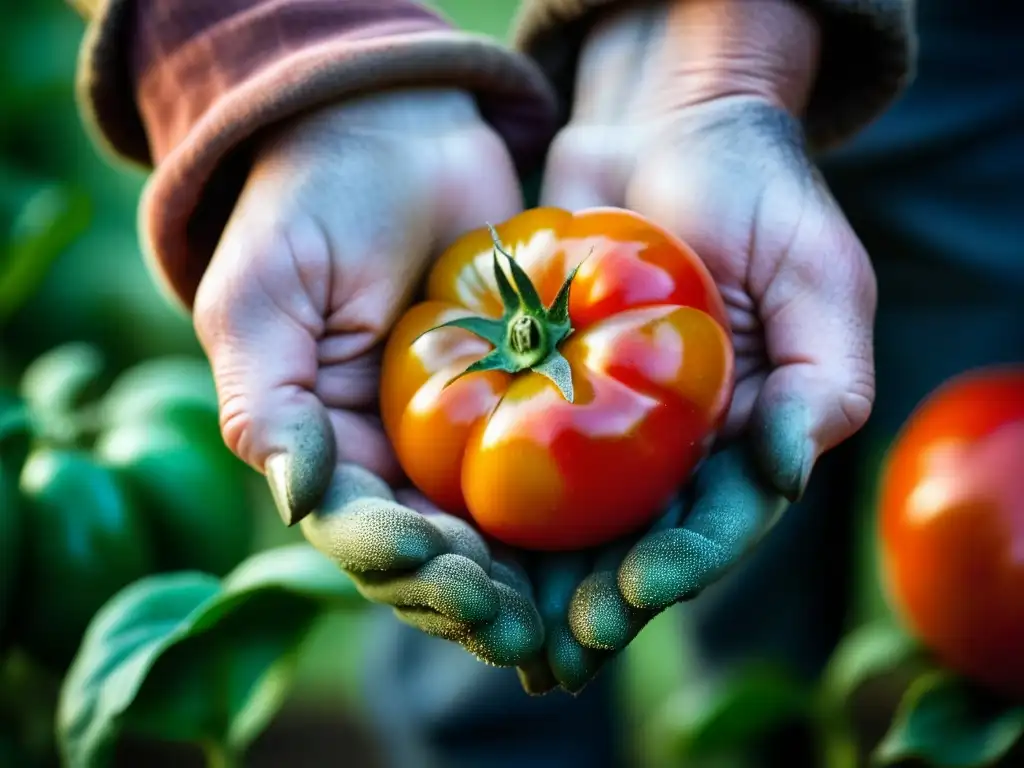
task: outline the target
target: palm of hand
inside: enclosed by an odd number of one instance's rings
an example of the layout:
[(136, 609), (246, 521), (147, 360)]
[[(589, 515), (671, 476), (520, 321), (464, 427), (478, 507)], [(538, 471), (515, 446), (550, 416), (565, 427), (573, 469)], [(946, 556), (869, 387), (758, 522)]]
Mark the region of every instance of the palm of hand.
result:
[(249, 464), (265, 471), (282, 517), (291, 525), (301, 520), (306, 538), (350, 573), (367, 598), (395, 607), (398, 617), (429, 633), (456, 640), (491, 663), (510, 665), (539, 647), (544, 635), (522, 573), (496, 559), (470, 525), (443, 514), (412, 493), (394, 494), (389, 486), (403, 483), (400, 471), (377, 414), (381, 342), (413, 296), (433, 255), (460, 234), (489, 220), (500, 221), (516, 213), (521, 201), (510, 157), (498, 136), (482, 122), (466, 93), (427, 93), (378, 96), (312, 114), (263, 145), (196, 298), (196, 331), (211, 361), (220, 398), (223, 433), (230, 447)]
[[(557, 682), (571, 691), (579, 690), (614, 653), (624, 648), (653, 615), (678, 601), (692, 598), (714, 581), (771, 527), (789, 501), (799, 496), (818, 455), (859, 427), (867, 417), (873, 392), (870, 325), (874, 302), (874, 282), (866, 256), (803, 152), (796, 122), (766, 104), (736, 98), (695, 108), (649, 135), (629, 173), (616, 172), (624, 163), (618, 150), (599, 151), (594, 129), (575, 147), (570, 134), (548, 166), (560, 175), (549, 186), (548, 203), (625, 205), (678, 233), (706, 261), (728, 307), (737, 363), (734, 401), (716, 452), (707, 460), (675, 506), (645, 535), (618, 542), (594, 555), (542, 566), (535, 579), (548, 634), (546, 654), (552, 676), (531, 672), (524, 681), (527, 689), (545, 690)], [(623, 179), (618, 186), (605, 184), (597, 195), (594, 185), (573, 180), (574, 168), (581, 179)]]
[[(436, 249), (484, 216), (509, 216), (519, 202), (511, 163), (499, 139), (479, 120), (468, 96), (427, 92), (417, 96), (382, 96), (315, 113), (264, 144), (197, 294), (194, 311), (197, 334), (210, 359), (221, 400), (221, 418), (226, 443), (247, 463), (267, 472), (286, 522), (293, 523), (307, 513), (322, 495), (337, 461), (359, 464), (392, 483), (401, 475), (376, 413), (379, 383), (379, 345), (412, 297)], [(450, 194), (438, 198), (439, 185)]]

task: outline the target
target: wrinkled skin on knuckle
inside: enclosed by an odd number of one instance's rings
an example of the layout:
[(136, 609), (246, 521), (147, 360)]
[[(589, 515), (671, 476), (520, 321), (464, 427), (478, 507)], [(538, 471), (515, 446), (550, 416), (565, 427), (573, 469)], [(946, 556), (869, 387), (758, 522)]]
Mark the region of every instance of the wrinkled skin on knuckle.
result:
[(229, 395), (221, 401), (219, 412), (219, 424), (222, 437), (227, 447), (237, 456), (247, 463), (252, 453), (252, 437), (253, 422), (250, 409), (245, 397), (241, 395)]
[(621, 205), (625, 203), (624, 190), (631, 171), (635, 153), (631, 152), (634, 131), (607, 125), (570, 125), (558, 133), (552, 143), (546, 160), (544, 197), (558, 204), (580, 200), (580, 206), (590, 205), (589, 198), (606, 203)]

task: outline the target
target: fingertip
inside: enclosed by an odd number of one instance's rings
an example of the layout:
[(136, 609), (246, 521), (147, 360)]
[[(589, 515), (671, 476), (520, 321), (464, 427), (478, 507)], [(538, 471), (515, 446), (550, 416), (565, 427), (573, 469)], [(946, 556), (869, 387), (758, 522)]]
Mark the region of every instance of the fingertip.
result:
[(514, 589), (506, 584), (494, 582), (498, 600), (498, 608), (496, 617), (475, 628), (464, 644), (469, 651), (490, 663), (502, 667), (517, 666), (540, 652), (545, 643), (545, 631), (539, 615), (531, 603)]
[(440, 530), (421, 515), (394, 502), (379, 498), (359, 497), (340, 506), (315, 510), (301, 522), (302, 532), (310, 544), (336, 562), (343, 569), (350, 572), (382, 572), (416, 567), (447, 551), (447, 543)]
[(285, 439), (287, 446), (284, 450), (269, 457), (264, 463), (264, 471), (275, 506), (286, 525), (293, 526), (307, 516), (322, 500), (331, 482), (337, 459), (337, 453), (333, 430), (324, 410), (317, 405), (310, 405), (289, 430)]
[(439, 530), (447, 543), (447, 551), (467, 557), (475, 562), (486, 571), (492, 571), (493, 555), (487, 543), (477, 530), (467, 521), (459, 517), (442, 512), (418, 491), (409, 487), (395, 491), (395, 498), (402, 504), (421, 515)]
[(627, 643), (630, 629), (630, 612), (618, 589), (616, 574), (612, 571), (602, 571), (593, 574), (582, 582), (573, 595), (568, 612), (568, 622), (574, 636), (585, 648), (608, 651), (619, 650)]
[(760, 468), (774, 487), (791, 501), (797, 501), (804, 492), (817, 456), (817, 446), (811, 435), (812, 418), (809, 407), (801, 400), (789, 398), (773, 403), (767, 398), (762, 398), (765, 402), (759, 403), (754, 412), (750, 428), (751, 445)]
[(686, 528), (676, 528), (651, 535), (636, 545), (625, 558), (617, 574), (617, 587), (625, 602), (634, 608), (650, 610), (662, 609), (702, 589), (719, 567), (722, 559), (720, 549), (709, 539)]
[(750, 442), (760, 470), (771, 484), (791, 502), (798, 501), (806, 490), (814, 467), (821, 455), (853, 435), (865, 424), (871, 413), (873, 401), (866, 387), (848, 388), (820, 378), (805, 370), (779, 369), (770, 375), (755, 406), (750, 423)]
[(443, 553), (429, 560), (419, 568), (410, 581), (408, 598), (424, 605), (455, 620), (473, 624), (492, 621), (500, 614), (505, 602), (502, 593), (502, 585), (494, 583), (489, 576), (477, 563), (459, 554)]
[(567, 624), (563, 623), (549, 628), (547, 642), (547, 656), (549, 665), (555, 677), (564, 690), (573, 695), (579, 695), (586, 686), (599, 672), (610, 657), (608, 652), (586, 648), (580, 644)]

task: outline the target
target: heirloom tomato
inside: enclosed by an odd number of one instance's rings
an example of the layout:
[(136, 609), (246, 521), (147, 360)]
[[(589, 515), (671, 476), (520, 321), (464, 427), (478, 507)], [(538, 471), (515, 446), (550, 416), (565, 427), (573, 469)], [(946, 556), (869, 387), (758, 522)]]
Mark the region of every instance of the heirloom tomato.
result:
[(955, 378), (937, 390), (919, 406), (902, 429), (886, 459), (880, 495), (880, 533), (883, 574), (889, 599), (909, 629), (950, 668), (998, 691), (1024, 697), (1024, 503), (1024, 367), (981, 369)]
[(633, 212), (604, 208), (575, 213), (541, 207), (521, 214), (495, 229), (483, 228), (464, 235), (441, 255), (429, 275), (425, 301), (412, 307), (399, 321), (386, 346), (382, 372), (381, 409), (385, 429), (410, 480), (442, 510), (471, 517), (482, 532), (507, 544), (533, 550), (573, 550), (603, 543), (650, 523), (707, 452), (731, 402), (734, 362), (724, 303), (709, 273), (695, 253), (680, 240)]

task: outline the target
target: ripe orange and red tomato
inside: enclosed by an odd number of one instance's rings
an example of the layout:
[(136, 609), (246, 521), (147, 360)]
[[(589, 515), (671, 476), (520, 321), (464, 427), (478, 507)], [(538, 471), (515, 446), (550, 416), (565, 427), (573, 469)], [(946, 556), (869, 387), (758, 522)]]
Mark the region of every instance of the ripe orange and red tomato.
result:
[(890, 600), (910, 630), (950, 668), (991, 688), (1018, 697), (1024, 696), (1024, 366), (977, 370), (951, 380), (920, 405), (903, 428), (889, 454), (882, 482), (880, 531), (883, 571)]
[(381, 406), (384, 427), (410, 480), (442, 510), (469, 516), (483, 532), (510, 545), (539, 550), (576, 549), (601, 544), (650, 523), (707, 452), (732, 397), (734, 360), (723, 301), (706, 267), (685, 244), (637, 214), (617, 209), (596, 209), (575, 213), (544, 207), (528, 211), (489, 231), (486, 227), (463, 236), (440, 257), (429, 276), (425, 301), (411, 308), (395, 327), (384, 352)]

